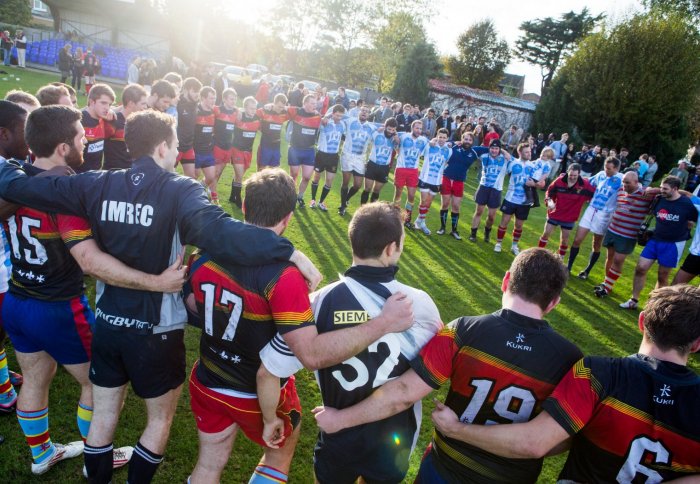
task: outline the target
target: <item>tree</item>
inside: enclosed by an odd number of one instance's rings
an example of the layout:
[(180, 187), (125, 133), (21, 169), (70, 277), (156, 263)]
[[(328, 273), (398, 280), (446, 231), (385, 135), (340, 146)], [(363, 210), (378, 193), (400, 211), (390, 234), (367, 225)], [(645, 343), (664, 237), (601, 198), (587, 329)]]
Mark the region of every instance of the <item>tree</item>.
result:
[[(689, 118), (700, 92), (700, 37), (685, 15), (675, 13), (663, 15), (653, 12), (634, 16), (625, 22), (587, 37), (556, 76), (552, 88), (537, 108), (536, 120), (559, 120), (584, 140), (616, 146), (623, 144), (639, 152), (653, 152), (660, 155), (660, 160), (674, 159), (684, 153), (690, 140)], [(564, 104), (552, 99), (556, 96), (566, 100)], [(566, 97), (562, 97), (562, 88)]]
[(0, 18), (5, 22), (9, 22), (16, 25), (27, 26), (32, 22), (32, 15), (29, 2), (22, 0), (0, 0)]
[(422, 105), (426, 105), (430, 104), (430, 95), (428, 87), (428, 81), (431, 77), (435, 77), (441, 73), (442, 67), (433, 45), (423, 40), (414, 43), (408, 54), (402, 59), (403, 61), (398, 70), (392, 92), (392, 96), (403, 101)]
[(591, 32), (596, 23), (603, 18), (602, 14), (595, 17), (590, 15), (588, 9), (584, 8), (579, 14), (572, 11), (565, 13), (557, 20), (550, 17), (526, 21), (521, 24), (520, 29), (524, 32), (516, 42), (515, 54), (521, 59), (529, 63), (540, 66), (542, 78), (542, 93), (545, 92), (562, 60), (570, 53), (578, 42)]
[(700, 0), (643, 0), (643, 4), (648, 7), (654, 9), (658, 9), (662, 11), (675, 12), (700, 18)]
[(413, 14), (406, 12), (399, 12), (388, 15), (386, 25), (382, 26), (372, 40), (376, 56), (376, 65), (373, 71), (379, 78), (377, 87), (380, 92), (390, 91), (393, 86), (400, 66), (406, 59), (411, 49), (418, 43), (426, 43), (426, 36), (421, 22)]
[(457, 82), (472, 87), (484, 89), (494, 89), (502, 78), (504, 71), (510, 60), (510, 51), (506, 41), (498, 38), (494, 23), (490, 20), (484, 20), (473, 25), (459, 36), (457, 47), (459, 51), (458, 55), (450, 57), (448, 61), (448, 69)]

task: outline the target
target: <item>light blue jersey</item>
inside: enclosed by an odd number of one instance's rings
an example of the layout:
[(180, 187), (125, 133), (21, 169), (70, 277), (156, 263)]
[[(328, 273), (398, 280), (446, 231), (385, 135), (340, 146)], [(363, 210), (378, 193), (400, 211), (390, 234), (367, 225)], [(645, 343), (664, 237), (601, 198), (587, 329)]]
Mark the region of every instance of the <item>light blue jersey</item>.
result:
[(322, 123), (319, 129), (319, 135), (317, 147), (318, 150), (324, 153), (335, 154), (339, 152), (341, 140), (346, 130), (346, 124), (343, 122), (336, 123), (331, 119), (324, 127)]
[(365, 154), (369, 143), (377, 128), (375, 124), (367, 121), (363, 123), (356, 118), (349, 118), (344, 119), (345, 127), (345, 133), (346, 139), (342, 149), (343, 154), (361, 155)]
[(601, 171), (588, 180), (596, 189), (590, 204), (593, 208), (606, 212), (614, 212), (617, 204), (617, 198), (618, 190), (621, 188), (623, 175), (618, 173), (610, 177), (606, 175), (605, 171)]
[(500, 155), (495, 158), (491, 158), (489, 154), (487, 153), (480, 157), (482, 164), (482, 174), (480, 182), (480, 185), (500, 191), (502, 190), (505, 176), (507, 172), (508, 164), (503, 155)]
[(431, 146), (429, 143), (425, 148), (423, 155), (424, 159), (423, 165), (419, 177), (420, 180), (427, 184), (439, 186), (442, 184), (442, 175), (445, 167), (452, 153), (452, 149), (446, 144), (441, 147), (439, 145)]
[(533, 177), (535, 169), (535, 164), (530, 161), (524, 162), (519, 159), (512, 159), (509, 163), (507, 171), (510, 173), (510, 178), (508, 188), (505, 198), (508, 201), (514, 204), (523, 205), (526, 199), (525, 189), (525, 185), (528, 180)]
[(540, 159), (528, 162), (533, 164), (533, 173), (532, 177), (535, 181), (539, 181), (548, 177), (548, 176), (551, 171), (551, 166), (548, 161)]
[(394, 142), (394, 135), (388, 138), (386, 137), (385, 132), (378, 132), (373, 135), (373, 144), (369, 159), (371, 161), (380, 166), (386, 166), (390, 164), (391, 158), (395, 143)]
[(429, 140), (424, 136), (419, 136), (418, 138), (414, 138), (411, 133), (400, 133), (400, 138), (399, 149), (396, 168), (402, 168), (417, 169), (419, 164), (419, 160), (429, 142)]

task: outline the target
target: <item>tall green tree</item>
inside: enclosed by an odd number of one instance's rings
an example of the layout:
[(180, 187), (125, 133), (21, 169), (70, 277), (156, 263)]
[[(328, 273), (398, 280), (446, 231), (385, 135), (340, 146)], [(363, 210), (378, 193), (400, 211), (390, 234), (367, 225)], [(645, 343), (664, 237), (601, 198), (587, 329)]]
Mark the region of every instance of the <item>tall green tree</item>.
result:
[(700, 18), (700, 0), (643, 0), (643, 4), (648, 7), (651, 8), (669, 12), (678, 12), (682, 14), (693, 16), (697, 19)]
[(511, 58), (510, 50), (506, 41), (499, 37), (492, 20), (484, 20), (474, 24), (459, 36), (457, 45), (459, 53), (455, 56), (450, 57), (448, 61), (448, 69), (457, 82), (472, 87), (484, 89), (494, 89), (502, 77), (505, 69)]
[(524, 61), (540, 67), (542, 78), (541, 86), (543, 94), (549, 86), (557, 69), (566, 56), (570, 54), (578, 42), (592, 31), (596, 23), (602, 19), (604, 15), (591, 16), (588, 9), (584, 8), (579, 14), (573, 11), (565, 13), (558, 19), (550, 17), (526, 21), (521, 24), (520, 29), (524, 32), (516, 42), (515, 55)]
[(411, 49), (418, 43), (426, 43), (426, 36), (421, 20), (417, 18), (412, 13), (400, 11), (388, 15), (386, 24), (379, 29), (372, 40), (376, 58), (373, 72), (378, 78), (377, 89), (381, 92), (389, 91), (393, 87), (399, 68), (406, 59)]
[(428, 87), (428, 79), (441, 75), (442, 65), (433, 45), (423, 40), (414, 43), (407, 55), (402, 58), (402, 63), (399, 67), (392, 92), (392, 96), (403, 101), (423, 105), (430, 104), (430, 93)]
[[(552, 89), (538, 106), (537, 120), (557, 120), (573, 131), (578, 133), (583, 140), (616, 146), (623, 144), (639, 152), (653, 152), (662, 155), (661, 161), (676, 158), (686, 151), (691, 135), (688, 121), (700, 92), (700, 37), (685, 15), (677, 13), (663, 15), (653, 12), (636, 15), (624, 22), (587, 37), (555, 78)], [(553, 101), (554, 95), (564, 99), (564, 104)], [(563, 85), (553, 88), (561, 80)]]
[(32, 21), (32, 16), (30, 3), (24, 0), (0, 0), (0, 22), (24, 26), (28, 26)]

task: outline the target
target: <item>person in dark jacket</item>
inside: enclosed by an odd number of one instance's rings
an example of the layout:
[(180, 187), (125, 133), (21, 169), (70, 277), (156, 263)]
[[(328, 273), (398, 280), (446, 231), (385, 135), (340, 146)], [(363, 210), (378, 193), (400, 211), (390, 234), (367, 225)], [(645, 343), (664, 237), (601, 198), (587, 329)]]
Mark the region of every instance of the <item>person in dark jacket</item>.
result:
[(67, 79), (71, 74), (73, 67), (73, 57), (71, 53), (71, 44), (67, 43), (63, 47), (59, 52), (58, 67), (61, 74), (61, 78), (60, 82), (65, 83)]

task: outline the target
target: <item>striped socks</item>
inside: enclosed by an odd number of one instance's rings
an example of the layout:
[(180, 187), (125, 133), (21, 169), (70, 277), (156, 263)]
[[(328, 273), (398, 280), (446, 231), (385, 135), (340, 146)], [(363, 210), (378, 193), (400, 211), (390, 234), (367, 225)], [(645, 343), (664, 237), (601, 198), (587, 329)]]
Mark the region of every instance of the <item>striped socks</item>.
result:
[(0, 408), (5, 409), (9, 412), (11, 411), (11, 407), (17, 402), (17, 395), (10, 381), (6, 352), (3, 348), (0, 352)]
[(621, 274), (621, 272), (615, 271), (612, 267), (607, 271), (605, 279), (603, 283), (603, 286), (608, 294), (612, 291), (614, 285)]
[(77, 410), (77, 425), (83, 441), (84, 443), (87, 439), (87, 438), (93, 413), (93, 408), (79, 402)]
[(286, 483), (288, 479), (287, 475), (276, 469), (269, 466), (259, 464), (254, 471), (250, 479), (248, 484), (268, 484), (272, 483), (277, 484)]
[(18, 408), (16, 412), (18, 420), (32, 453), (32, 458), (36, 464), (40, 464), (53, 455), (55, 448), (50, 438), (49, 431), (48, 406), (44, 409), (32, 411), (26, 411)]

